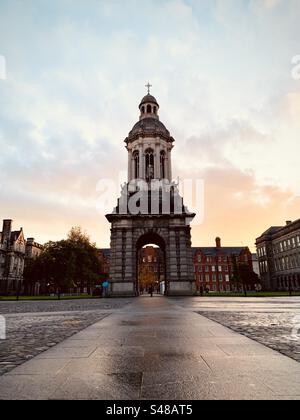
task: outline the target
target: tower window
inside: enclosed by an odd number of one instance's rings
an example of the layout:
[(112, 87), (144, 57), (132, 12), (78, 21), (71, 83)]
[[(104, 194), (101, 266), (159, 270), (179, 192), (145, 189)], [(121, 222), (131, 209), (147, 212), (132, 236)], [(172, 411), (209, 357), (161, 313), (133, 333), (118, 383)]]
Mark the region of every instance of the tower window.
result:
[(156, 114), (157, 112), (157, 108), (155, 105), (153, 108), (153, 113)]
[(142, 113), (143, 115), (145, 112), (145, 107), (143, 105), (141, 109)]
[(135, 179), (138, 179), (139, 177), (139, 153), (137, 150), (136, 153), (135, 151), (133, 155), (134, 161), (134, 173)]
[(160, 154), (160, 169), (161, 179), (165, 179), (165, 151), (161, 151)]
[(153, 179), (154, 179), (154, 151), (151, 149), (147, 149), (145, 153), (146, 167), (146, 180), (149, 181)]
[(152, 108), (151, 105), (147, 105), (147, 113), (151, 113), (152, 112)]

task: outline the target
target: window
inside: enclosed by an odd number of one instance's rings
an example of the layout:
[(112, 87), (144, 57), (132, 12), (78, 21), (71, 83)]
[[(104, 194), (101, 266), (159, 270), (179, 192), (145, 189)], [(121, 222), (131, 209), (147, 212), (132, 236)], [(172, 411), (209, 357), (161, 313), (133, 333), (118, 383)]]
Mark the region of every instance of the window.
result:
[(161, 179), (165, 179), (166, 178), (165, 173), (165, 153), (166, 152), (162, 151), (160, 153), (160, 175)]
[(139, 177), (139, 152), (137, 151), (135, 151), (133, 155), (134, 161), (134, 175), (135, 179), (138, 179)]
[(202, 260), (202, 256), (200, 255), (198, 255), (198, 261), (200, 264)]
[(146, 161), (146, 180), (148, 181), (152, 181), (150, 180), (154, 179), (154, 153), (152, 149), (147, 149), (145, 153)]
[(145, 112), (145, 107), (143, 105), (142, 107), (141, 111), (142, 109), (142, 114), (146, 113)]
[(206, 282), (209, 283), (210, 282), (210, 278), (208, 274), (206, 274), (205, 277)]
[(152, 108), (151, 105), (147, 105), (147, 113), (151, 113), (152, 112)]

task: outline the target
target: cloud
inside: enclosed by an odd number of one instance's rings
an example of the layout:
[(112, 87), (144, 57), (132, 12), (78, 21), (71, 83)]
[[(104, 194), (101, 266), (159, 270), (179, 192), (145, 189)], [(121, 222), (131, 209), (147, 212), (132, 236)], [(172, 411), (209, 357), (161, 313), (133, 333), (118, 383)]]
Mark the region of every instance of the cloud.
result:
[[(237, 217), (233, 203), (238, 211), (247, 201), (257, 209), (269, 208), (270, 219), (274, 208), (274, 218), (280, 218), (276, 208), (276, 199), (289, 201), (299, 193), (298, 170), (299, 143), (298, 110), (298, 95), (290, 76), (290, 58), (297, 53), (297, 41), (300, 37), (297, 2), (292, 0), (283, 8), (278, 4), (259, 2), (216, 1), (176, 0), (144, 2), (143, 7), (135, 0), (113, 2), (90, 0), (88, 8), (84, 1), (55, 0), (48, 2), (2, 0), (0, 8), (0, 53), (7, 58), (8, 78), (0, 82), (0, 183), (1, 217), (12, 217), (32, 235), (47, 239), (61, 237), (74, 224), (82, 224), (97, 242), (109, 244), (109, 227), (104, 218), (100, 220), (95, 205), (97, 200), (96, 183), (102, 177), (117, 178), (120, 169), (127, 171), (127, 156), (123, 141), (138, 117), (138, 104), (145, 91), (144, 86), (149, 79), (160, 104), (160, 117), (176, 138), (173, 154), (174, 176), (208, 176), (207, 185), (212, 191), (208, 206), (217, 207), (212, 198), (220, 195), (226, 207)], [(237, 185), (232, 191), (226, 186), (224, 195), (214, 186), (224, 178), (227, 184)], [(212, 230), (226, 221), (229, 214), (224, 211), (219, 220), (207, 225)], [(200, 239), (207, 241), (212, 234), (206, 229)], [(237, 241), (244, 233), (236, 230), (232, 240)], [(262, 189), (267, 185), (279, 185), (274, 191)], [(284, 220), (290, 210), (279, 207)], [(229, 205), (225, 194), (230, 194), (233, 205)]]

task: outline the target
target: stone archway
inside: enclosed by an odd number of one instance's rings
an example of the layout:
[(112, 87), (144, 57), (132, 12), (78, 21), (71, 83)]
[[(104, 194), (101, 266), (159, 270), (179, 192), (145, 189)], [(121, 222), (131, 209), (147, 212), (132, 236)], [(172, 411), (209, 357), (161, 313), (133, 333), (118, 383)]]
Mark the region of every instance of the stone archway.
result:
[(165, 294), (168, 290), (167, 266), (166, 262), (167, 252), (167, 247), (165, 239), (160, 235), (151, 229), (147, 232), (143, 233), (136, 242), (135, 247), (136, 256), (135, 257), (136, 262), (135, 281), (135, 285), (136, 295), (139, 295), (139, 279), (138, 264), (139, 252), (145, 245), (149, 244), (153, 244), (159, 247), (162, 252), (164, 256), (163, 260), (165, 285)]
[(193, 263), (192, 258), (190, 228), (186, 223), (185, 215), (140, 215), (136, 216), (120, 214), (112, 214), (107, 216), (112, 225), (111, 232), (110, 290), (109, 292), (111, 296), (138, 296), (136, 285), (137, 283), (137, 250), (143, 244), (152, 243), (156, 244), (164, 249), (165, 259), (165, 269), (166, 295), (191, 295), (195, 293), (195, 285), (193, 273)]

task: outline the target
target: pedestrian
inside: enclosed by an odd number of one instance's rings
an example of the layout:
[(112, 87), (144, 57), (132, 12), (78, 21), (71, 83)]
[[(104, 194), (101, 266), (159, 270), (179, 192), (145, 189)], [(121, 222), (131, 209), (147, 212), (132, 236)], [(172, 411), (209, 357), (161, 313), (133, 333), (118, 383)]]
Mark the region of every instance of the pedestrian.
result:
[(149, 288), (149, 293), (151, 296), (152, 298), (153, 296), (153, 287), (151, 284)]

